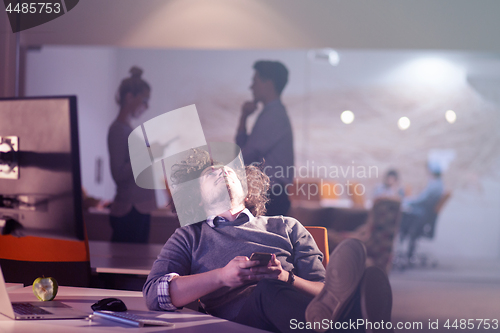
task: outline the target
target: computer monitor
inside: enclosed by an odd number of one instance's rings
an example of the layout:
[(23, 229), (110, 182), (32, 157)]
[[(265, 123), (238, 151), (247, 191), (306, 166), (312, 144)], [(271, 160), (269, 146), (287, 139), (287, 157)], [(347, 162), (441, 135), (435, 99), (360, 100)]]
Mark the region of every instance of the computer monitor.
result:
[(0, 228), (3, 234), (26, 235), (74, 240), (84, 240), (84, 231), (82, 209), (82, 189), (81, 185), (76, 96), (56, 96), (54, 97), (10, 98), (0, 98)]

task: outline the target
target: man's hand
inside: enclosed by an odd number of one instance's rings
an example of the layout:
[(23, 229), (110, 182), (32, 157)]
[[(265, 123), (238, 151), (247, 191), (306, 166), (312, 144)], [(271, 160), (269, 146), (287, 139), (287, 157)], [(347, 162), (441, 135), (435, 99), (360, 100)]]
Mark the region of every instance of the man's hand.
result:
[(286, 282), (288, 279), (288, 272), (283, 269), (279, 260), (277, 260), (276, 255), (272, 253), (272, 257), (267, 266), (254, 267), (250, 268), (250, 270), (254, 279), (259, 280), (266, 278), (271, 279), (278, 279)]
[(245, 133), (246, 135), (246, 121), (248, 117), (249, 116), (256, 111), (257, 107), (257, 102), (253, 101), (248, 101), (243, 104), (243, 105), (238, 127), (238, 133)]
[(248, 101), (244, 103), (242, 107), (242, 112), (241, 116), (242, 120), (243, 118), (245, 119), (257, 110), (257, 103), (254, 101)]
[(256, 261), (250, 261), (248, 257), (244, 256), (238, 256), (233, 259), (224, 267), (220, 269), (219, 274), (219, 278), (223, 285), (230, 287), (236, 287), (240, 286), (249, 281), (254, 279), (249, 268), (254, 266), (259, 263)]
[(260, 261), (250, 261), (248, 257), (242, 256), (236, 257), (232, 260), (224, 267), (220, 269), (219, 277), (223, 285), (231, 287), (238, 287), (250, 281), (258, 281), (264, 279), (277, 279), (287, 282), (289, 273), (282, 268), (280, 261), (276, 257), (273, 253), (272, 257), (267, 266), (257, 266)]

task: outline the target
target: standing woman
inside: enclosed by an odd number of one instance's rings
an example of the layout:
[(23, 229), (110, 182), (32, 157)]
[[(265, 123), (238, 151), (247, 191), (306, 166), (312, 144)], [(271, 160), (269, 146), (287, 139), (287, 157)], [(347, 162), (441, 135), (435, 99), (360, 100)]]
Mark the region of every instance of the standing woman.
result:
[(119, 114), (110, 127), (108, 133), (108, 149), (110, 157), (110, 164), (112, 176), (116, 184), (116, 194), (111, 208), (110, 221), (113, 231), (112, 242), (148, 243), (150, 224), (150, 213), (157, 208), (154, 190), (140, 188), (135, 182), (131, 165), (128, 146), (128, 137), (132, 131), (131, 120), (140, 116), (147, 110), (151, 89), (148, 83), (141, 78), (143, 70), (135, 66), (130, 69), (131, 76), (122, 80), (116, 96), (116, 100), (120, 107)]

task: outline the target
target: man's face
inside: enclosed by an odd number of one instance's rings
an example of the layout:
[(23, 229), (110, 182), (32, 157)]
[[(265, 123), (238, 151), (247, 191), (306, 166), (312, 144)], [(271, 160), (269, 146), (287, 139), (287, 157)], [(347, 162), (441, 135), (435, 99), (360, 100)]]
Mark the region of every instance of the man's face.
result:
[(267, 79), (263, 79), (259, 74), (258, 72), (255, 72), (252, 80), (252, 84), (250, 88), (253, 94), (254, 101), (258, 102), (263, 101), (264, 97), (265, 96), (269, 93), (270, 89), (274, 89), (274, 86), (272, 81)]
[(204, 205), (214, 205), (229, 199), (234, 203), (239, 204), (244, 203), (245, 195), (242, 185), (236, 174), (232, 168), (225, 166), (217, 165), (215, 166), (210, 166), (203, 171), (200, 177), (200, 186), (202, 198)]

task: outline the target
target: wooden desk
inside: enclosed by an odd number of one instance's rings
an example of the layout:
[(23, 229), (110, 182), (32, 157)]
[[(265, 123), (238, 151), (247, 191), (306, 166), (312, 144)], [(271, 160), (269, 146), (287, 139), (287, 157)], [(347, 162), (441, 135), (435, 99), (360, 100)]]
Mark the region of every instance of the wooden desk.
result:
[[(161, 332), (174, 329), (189, 333), (201, 333), (212, 332), (229, 333), (240, 332), (244, 333), (265, 332), (253, 328), (237, 324), (229, 321), (186, 309), (170, 312), (147, 311), (141, 292), (68, 287), (60, 287), (56, 299), (75, 308), (88, 313), (92, 313), (90, 306), (98, 300), (108, 297), (116, 297), (122, 299), (131, 312), (147, 316), (164, 318), (174, 323), (176, 327), (153, 327), (137, 328), (101, 318), (97, 318), (91, 321), (82, 319), (78, 320), (49, 320), (15, 321), (0, 314), (0, 331), (7, 333), (39, 332), (43, 333), (92, 332), (121, 332), (125, 330), (133, 332)], [(37, 301), (30, 286), (9, 292), (10, 301)]]

